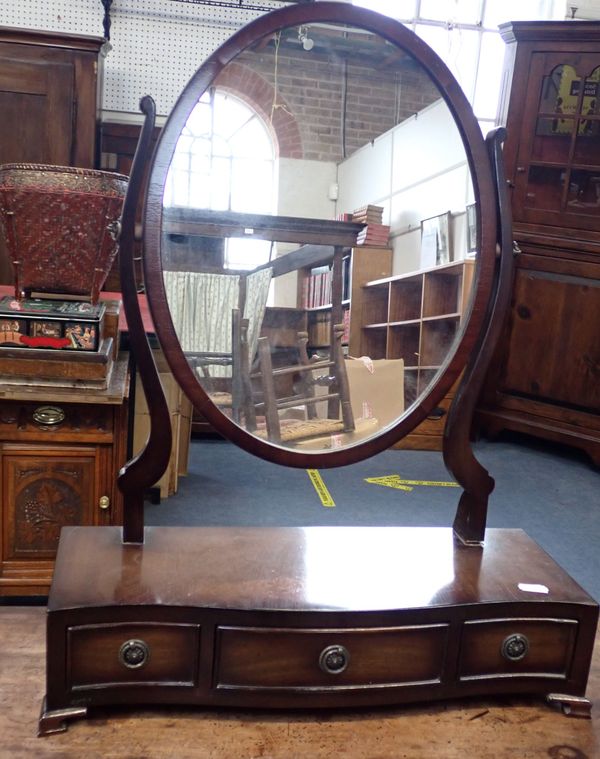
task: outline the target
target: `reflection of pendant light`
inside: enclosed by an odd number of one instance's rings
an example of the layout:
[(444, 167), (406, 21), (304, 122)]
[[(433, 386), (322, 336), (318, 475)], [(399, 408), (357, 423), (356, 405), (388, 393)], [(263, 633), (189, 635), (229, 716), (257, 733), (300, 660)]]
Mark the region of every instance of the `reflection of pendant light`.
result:
[(301, 43), (304, 50), (309, 52), (314, 46), (314, 41), (308, 35), (308, 31), (307, 27), (300, 26), (298, 32), (298, 38)]

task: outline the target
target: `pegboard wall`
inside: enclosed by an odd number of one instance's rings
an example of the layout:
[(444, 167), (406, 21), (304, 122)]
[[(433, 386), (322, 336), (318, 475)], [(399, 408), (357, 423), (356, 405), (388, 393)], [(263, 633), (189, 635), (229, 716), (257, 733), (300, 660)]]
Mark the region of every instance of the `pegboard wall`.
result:
[[(114, 0), (111, 10), (110, 42), (112, 47), (105, 58), (103, 101), (103, 110), (138, 114), (139, 99), (148, 93), (155, 99), (159, 116), (169, 114), (181, 90), (204, 59), (235, 31), (261, 13), (236, 7), (232, 8), (213, 7), (169, 0)], [(104, 10), (99, 0), (0, 0), (0, 17), (2, 25), (88, 35), (102, 36)], [(278, 0), (257, 0), (254, 4), (274, 9), (286, 5)]]

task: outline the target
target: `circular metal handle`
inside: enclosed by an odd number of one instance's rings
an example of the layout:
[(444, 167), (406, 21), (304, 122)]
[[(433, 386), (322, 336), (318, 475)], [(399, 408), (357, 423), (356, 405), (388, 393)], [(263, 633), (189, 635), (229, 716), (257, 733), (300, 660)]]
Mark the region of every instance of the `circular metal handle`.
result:
[(109, 509), (110, 505), (110, 498), (105, 495), (99, 498), (99, 508), (103, 510), (105, 510)]
[(143, 641), (138, 639), (131, 639), (122, 644), (119, 650), (119, 661), (126, 667), (130, 669), (137, 669), (143, 667), (147, 662), (149, 658), (150, 652), (148, 645)]
[(330, 645), (323, 650), (319, 657), (319, 666), (322, 671), (328, 674), (341, 674), (347, 667), (350, 660), (350, 655), (348, 651), (344, 646), (338, 645)]
[(529, 650), (529, 642), (526, 636), (516, 633), (506, 637), (502, 643), (501, 648), (502, 656), (509, 661), (514, 662), (522, 660), (527, 654)]
[(64, 410), (56, 406), (40, 406), (33, 411), (33, 420), (38, 424), (48, 426), (57, 425), (63, 422), (66, 416)]

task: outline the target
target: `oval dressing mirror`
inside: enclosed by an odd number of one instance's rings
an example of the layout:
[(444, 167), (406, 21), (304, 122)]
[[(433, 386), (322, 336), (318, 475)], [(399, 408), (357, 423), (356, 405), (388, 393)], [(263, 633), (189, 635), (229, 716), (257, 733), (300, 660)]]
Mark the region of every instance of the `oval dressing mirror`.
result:
[(429, 415), (458, 377), (477, 332), (489, 285), (495, 235), (494, 196), (482, 137), (468, 104), (447, 69), (417, 37), (400, 25), (361, 9), (320, 2), (318, 6), (289, 8), (249, 25), (216, 52), (199, 70), (178, 101), (159, 142), (148, 198), (146, 285), (159, 339), (174, 373), (187, 395), (216, 428), (244, 447), (268, 458), (303, 467), (318, 453), (320, 466), (356, 460), (387, 446)]

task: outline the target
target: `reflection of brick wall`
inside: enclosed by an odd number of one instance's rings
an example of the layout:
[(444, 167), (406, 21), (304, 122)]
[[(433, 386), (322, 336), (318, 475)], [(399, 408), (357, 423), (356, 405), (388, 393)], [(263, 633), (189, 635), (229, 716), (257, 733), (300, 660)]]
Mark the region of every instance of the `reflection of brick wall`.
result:
[(297, 121), (283, 97), (279, 97), (274, 107), (275, 92), (271, 83), (260, 74), (255, 72), (248, 66), (233, 62), (227, 65), (215, 81), (215, 85), (219, 88), (228, 90), (245, 101), (261, 115), (275, 138), (280, 157), (303, 158), (302, 143)]
[[(277, 69), (277, 101), (274, 109), (275, 62), (273, 53), (268, 48), (247, 53), (225, 68), (216, 83), (242, 98), (257, 109), (268, 123), (272, 117), (272, 127), (278, 143), (280, 156), (337, 162), (343, 158), (342, 137), (342, 99), (344, 70), (341, 62), (333, 62), (313, 51), (296, 54), (279, 54)], [(439, 93), (429, 80), (422, 76), (412, 63), (408, 62), (391, 70), (367, 68), (353, 63), (347, 65), (347, 87), (345, 132), (346, 156), (440, 97)]]

